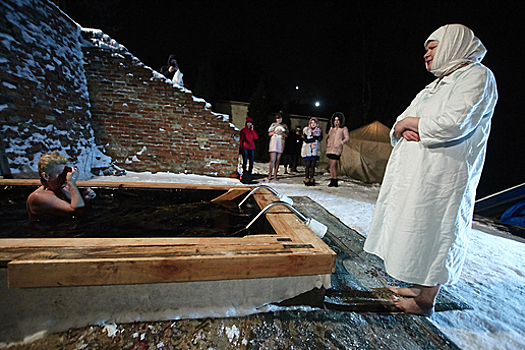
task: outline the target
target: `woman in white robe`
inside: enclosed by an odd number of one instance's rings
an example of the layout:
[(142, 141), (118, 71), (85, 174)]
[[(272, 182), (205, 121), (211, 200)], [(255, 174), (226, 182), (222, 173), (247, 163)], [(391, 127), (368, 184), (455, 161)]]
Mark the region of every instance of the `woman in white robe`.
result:
[(435, 298), (442, 284), (451, 284), (458, 281), (467, 249), (476, 189), (483, 165), (492, 116), (497, 99), (496, 83), (492, 72), (480, 63), (486, 52), (485, 47), (468, 27), (457, 24), (440, 27), (425, 42), (426, 52), (424, 56), (426, 68), (438, 78), (425, 87), (398, 118), (391, 132), (391, 140), (394, 148), (389, 160), (369, 232), (363, 249), (384, 259), (386, 271), (395, 279), (414, 285), (408, 288), (391, 288), (395, 305), (406, 313), (428, 315), (432, 313)]

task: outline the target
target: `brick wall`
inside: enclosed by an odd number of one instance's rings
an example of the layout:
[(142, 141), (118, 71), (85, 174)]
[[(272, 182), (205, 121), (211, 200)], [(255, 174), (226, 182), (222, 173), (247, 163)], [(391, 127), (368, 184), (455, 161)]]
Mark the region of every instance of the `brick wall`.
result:
[(227, 176), (234, 172), (237, 166), (238, 152), (238, 132), (225, 116), (212, 113), (209, 105), (203, 100), (196, 99), (189, 90), (178, 87), (155, 71), (145, 66), (123, 47), (99, 31), (84, 30), (82, 34), (85, 40), (83, 49), (86, 63), (85, 67), (89, 88), (92, 115), (97, 144), (104, 145), (106, 153), (111, 156), (115, 164), (128, 170), (141, 171), (187, 173)]
[(238, 131), (226, 116), (213, 114), (208, 103), (193, 96), (189, 90), (179, 88), (155, 71), (143, 64), (124, 48), (99, 30), (81, 30), (75, 22), (48, 1), (30, 0), (2, 0), (0, 8), (0, 117), (2, 136), (9, 168), (15, 177), (34, 176), (40, 154), (56, 150), (67, 155), (86, 175), (110, 156), (113, 163), (129, 171), (169, 172), (227, 176), (235, 172), (238, 158)]

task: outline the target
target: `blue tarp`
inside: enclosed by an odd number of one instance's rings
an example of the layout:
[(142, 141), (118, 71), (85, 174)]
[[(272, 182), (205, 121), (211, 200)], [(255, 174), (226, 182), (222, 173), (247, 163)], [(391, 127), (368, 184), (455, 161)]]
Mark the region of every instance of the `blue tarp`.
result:
[(507, 224), (525, 227), (525, 200), (514, 205), (508, 209), (502, 214), (500, 219), (502, 223)]

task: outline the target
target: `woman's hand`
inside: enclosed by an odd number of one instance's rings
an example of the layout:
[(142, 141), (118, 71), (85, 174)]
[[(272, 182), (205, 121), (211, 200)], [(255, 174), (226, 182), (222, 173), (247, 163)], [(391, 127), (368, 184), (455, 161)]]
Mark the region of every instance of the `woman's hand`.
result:
[(407, 117), (397, 122), (394, 126), (394, 136), (398, 139), (402, 138), (403, 134), (406, 130), (410, 130), (416, 133), (418, 133), (418, 127), (420, 118), (416, 117)]
[(71, 184), (76, 185), (76, 181), (77, 181), (79, 176), (79, 172), (77, 167), (72, 167), (70, 172), (67, 173), (66, 178), (68, 185)]
[(419, 134), (411, 130), (405, 130), (402, 134), (402, 136), (405, 140), (419, 142), (420, 140)]

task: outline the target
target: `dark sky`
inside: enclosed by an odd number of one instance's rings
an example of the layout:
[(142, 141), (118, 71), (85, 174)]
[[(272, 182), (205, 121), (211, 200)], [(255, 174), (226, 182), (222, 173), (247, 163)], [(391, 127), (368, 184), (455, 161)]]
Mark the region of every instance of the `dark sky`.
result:
[[(206, 66), (211, 68), (215, 85), (214, 98), (248, 102), (259, 81), (264, 81), (268, 98), (277, 110), (286, 99), (299, 111), (307, 111), (315, 115), (327, 117), (339, 109), (352, 121), (351, 126), (356, 127), (377, 119), (390, 127), (420, 89), (435, 78), (423, 68), (423, 43), (430, 33), (443, 24), (462, 23), (471, 28), (489, 50), (483, 62), (495, 73), (500, 96), (494, 117), (485, 169), (478, 191), (478, 198), (525, 181), (521, 167), (525, 160), (523, 68), (518, 65), (525, 53), (522, 36), (525, 28), (520, 2), (488, 3), (461, 1), (454, 2), (396, 1), (238, 1), (182, 1), (66, 0), (61, 7), (82, 26), (99, 28), (123, 45), (148, 66), (159, 70), (171, 53), (176, 54), (186, 84), (193, 90), (199, 73)], [(313, 102), (319, 100), (322, 106), (314, 109)]]

